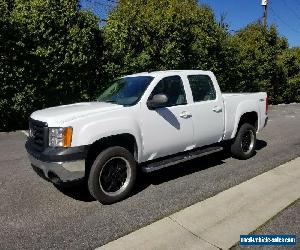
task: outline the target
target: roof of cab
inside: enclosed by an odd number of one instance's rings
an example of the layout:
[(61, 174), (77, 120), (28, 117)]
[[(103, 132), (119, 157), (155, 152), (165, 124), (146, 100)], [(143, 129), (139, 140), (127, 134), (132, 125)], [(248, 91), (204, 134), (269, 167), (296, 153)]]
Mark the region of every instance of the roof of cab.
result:
[(213, 73), (211, 71), (195, 70), (167, 70), (165, 71), (158, 71), (148, 72), (144, 72), (128, 75), (126, 77), (147, 76), (151, 76), (153, 77), (162, 76), (176, 74), (207, 74), (209, 75)]

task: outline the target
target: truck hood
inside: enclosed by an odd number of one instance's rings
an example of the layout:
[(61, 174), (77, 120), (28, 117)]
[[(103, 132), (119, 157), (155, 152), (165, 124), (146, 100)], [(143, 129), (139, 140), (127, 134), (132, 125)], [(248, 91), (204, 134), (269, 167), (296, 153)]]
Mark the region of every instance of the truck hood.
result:
[(49, 126), (58, 126), (63, 123), (95, 113), (104, 112), (110, 111), (122, 108), (123, 106), (117, 104), (100, 102), (86, 102), (82, 103), (77, 103), (73, 104), (54, 107), (48, 108), (41, 110), (35, 111), (31, 116), (32, 119), (47, 122)]

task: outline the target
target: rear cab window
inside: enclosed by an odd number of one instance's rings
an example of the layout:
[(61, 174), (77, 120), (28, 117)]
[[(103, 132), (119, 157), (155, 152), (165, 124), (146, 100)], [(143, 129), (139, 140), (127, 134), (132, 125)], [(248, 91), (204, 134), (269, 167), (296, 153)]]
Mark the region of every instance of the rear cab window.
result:
[(187, 78), (188, 78), (192, 93), (194, 102), (200, 102), (204, 101), (215, 100), (216, 98), (216, 92), (213, 83), (211, 79), (208, 75), (202, 75), (198, 74), (200, 75), (188, 75)]

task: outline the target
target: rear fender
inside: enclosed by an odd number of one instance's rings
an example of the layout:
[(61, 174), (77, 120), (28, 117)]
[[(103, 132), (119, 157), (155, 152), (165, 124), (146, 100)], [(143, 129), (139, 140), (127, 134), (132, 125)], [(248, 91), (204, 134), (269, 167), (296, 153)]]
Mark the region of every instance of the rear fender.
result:
[(256, 100), (247, 100), (242, 102), (238, 105), (238, 106), (236, 110), (234, 126), (234, 128), (230, 138), (232, 139), (235, 137), (238, 130), (240, 121), (242, 116), (247, 113), (252, 112), (256, 112), (258, 119), (258, 123), (260, 122), (259, 119), (259, 108)]

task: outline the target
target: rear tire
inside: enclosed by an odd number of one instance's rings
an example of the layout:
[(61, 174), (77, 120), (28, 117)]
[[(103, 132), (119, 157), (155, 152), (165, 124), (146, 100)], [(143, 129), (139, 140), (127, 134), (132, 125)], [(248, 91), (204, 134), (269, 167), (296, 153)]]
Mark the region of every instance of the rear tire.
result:
[(122, 147), (117, 146), (111, 147), (101, 152), (95, 160), (91, 168), (88, 179), (88, 188), (91, 195), (97, 200), (103, 204), (111, 204), (119, 201), (127, 197), (131, 191), (134, 185), (136, 178), (137, 165), (131, 153), (126, 149)]
[(256, 130), (253, 125), (247, 123), (243, 123), (240, 127), (234, 140), (234, 141), (231, 146), (231, 152), (234, 157), (240, 159), (244, 160), (249, 158), (253, 156), (255, 151), (256, 143)]

